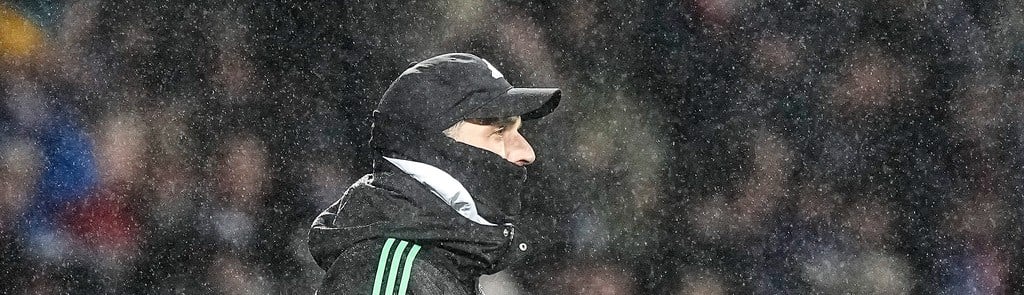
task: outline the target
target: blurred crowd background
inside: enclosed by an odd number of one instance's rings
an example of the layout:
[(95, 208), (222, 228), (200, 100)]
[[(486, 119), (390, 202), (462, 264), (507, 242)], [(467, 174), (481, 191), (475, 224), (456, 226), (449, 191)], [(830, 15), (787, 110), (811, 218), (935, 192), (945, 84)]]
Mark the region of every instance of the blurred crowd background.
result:
[(566, 97), (557, 113), (523, 127), (538, 153), (524, 197), (529, 220), (545, 233), (540, 254), (484, 282), (491, 294), (901, 294), (1000, 294), (1024, 292), (1024, 4), (1019, 1), (973, 0), (770, 0), (374, 1), (254, 1), (2, 0), (0, 12), (0, 294), (61, 293), (310, 294), (323, 276), (305, 249), (306, 232), (313, 218), (370, 168), (369, 115), (385, 88), (410, 63), (444, 52), (470, 52), (491, 60), (515, 86), (561, 86)]

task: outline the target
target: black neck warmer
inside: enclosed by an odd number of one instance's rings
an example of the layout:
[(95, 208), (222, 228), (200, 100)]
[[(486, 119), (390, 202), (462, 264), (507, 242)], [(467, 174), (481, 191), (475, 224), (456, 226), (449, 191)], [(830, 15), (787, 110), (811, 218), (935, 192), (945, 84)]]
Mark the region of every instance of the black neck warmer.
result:
[[(371, 141), (378, 155), (429, 164), (446, 172), (460, 182), (467, 190), (477, 204), (478, 213), (487, 220), (496, 224), (513, 223), (520, 212), (520, 193), (526, 178), (526, 168), (518, 166), (492, 152), (455, 141), (439, 132), (432, 136), (430, 132), (386, 132), (387, 128), (375, 125), (375, 132)], [(382, 157), (377, 157), (374, 162), (375, 171), (380, 170), (380, 165), (384, 165)]]

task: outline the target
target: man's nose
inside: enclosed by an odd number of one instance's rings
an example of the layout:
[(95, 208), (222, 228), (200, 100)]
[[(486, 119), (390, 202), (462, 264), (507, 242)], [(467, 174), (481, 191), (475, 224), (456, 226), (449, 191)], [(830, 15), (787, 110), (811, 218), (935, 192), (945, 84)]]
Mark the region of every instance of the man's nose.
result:
[(535, 162), (535, 154), (532, 147), (523, 136), (517, 134), (508, 141), (506, 149), (507, 153), (506, 159), (511, 162), (519, 166), (525, 166)]

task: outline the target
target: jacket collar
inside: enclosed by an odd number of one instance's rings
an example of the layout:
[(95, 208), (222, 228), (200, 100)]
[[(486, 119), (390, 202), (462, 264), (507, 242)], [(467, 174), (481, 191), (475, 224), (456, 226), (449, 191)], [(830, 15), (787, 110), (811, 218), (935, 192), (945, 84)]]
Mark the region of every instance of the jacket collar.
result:
[[(382, 135), (381, 143), (388, 142), (390, 147), (376, 147), (379, 156), (375, 160), (375, 171), (379, 171), (393, 165), (383, 157), (419, 162), (432, 166), (445, 172), (460, 183), (472, 197), (479, 215), (488, 221), (497, 224), (514, 223), (521, 210), (520, 194), (526, 178), (526, 169), (509, 162), (495, 153), (460, 142), (440, 134), (431, 136), (426, 134)], [(381, 162), (388, 163), (380, 166)]]
[(497, 225), (482, 217), (478, 212), (476, 203), (470, 194), (460, 182), (449, 174), (438, 168), (424, 163), (387, 157), (383, 157), (388, 161), (413, 178), (429, 187), (433, 193), (459, 214), (476, 223), (483, 225), (495, 226)]

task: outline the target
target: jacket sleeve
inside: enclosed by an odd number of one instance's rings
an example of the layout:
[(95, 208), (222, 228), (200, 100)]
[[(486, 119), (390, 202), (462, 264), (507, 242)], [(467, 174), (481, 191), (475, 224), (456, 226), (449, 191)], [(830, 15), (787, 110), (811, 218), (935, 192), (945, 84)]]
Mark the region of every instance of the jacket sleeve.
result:
[(368, 241), (356, 247), (359, 251), (348, 251), (337, 259), (327, 271), (324, 281), (316, 294), (424, 295), (465, 295), (476, 294), (476, 281), (461, 281), (458, 276), (430, 261), (432, 250), (411, 242), (392, 238)]

